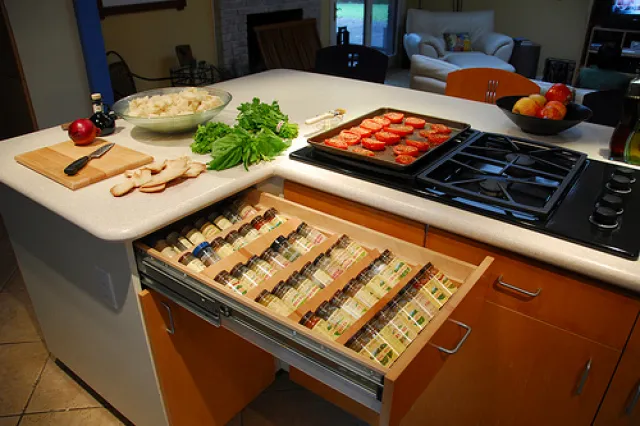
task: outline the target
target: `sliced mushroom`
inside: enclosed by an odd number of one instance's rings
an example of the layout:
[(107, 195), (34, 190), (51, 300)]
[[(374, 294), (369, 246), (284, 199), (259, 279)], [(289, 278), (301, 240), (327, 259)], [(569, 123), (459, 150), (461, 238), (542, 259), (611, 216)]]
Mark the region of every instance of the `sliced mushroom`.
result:
[(148, 187), (141, 187), (138, 189), (142, 192), (147, 193), (155, 193), (165, 191), (163, 190), (167, 187), (164, 183), (159, 185)]
[(190, 178), (194, 178), (198, 176), (206, 169), (206, 165), (202, 163), (196, 162), (194, 162), (190, 164), (189, 168), (183, 175), (183, 177)]
[(141, 188), (147, 188), (159, 185), (164, 184), (174, 179), (183, 175), (188, 169), (186, 165), (182, 167), (172, 166), (171, 168), (168, 163), (166, 168), (158, 174), (154, 175), (150, 181), (142, 185), (141, 184)]
[(110, 190), (113, 196), (118, 197), (122, 196), (126, 194), (136, 187), (132, 179), (128, 179), (123, 182), (115, 185)]
[(166, 159), (161, 162), (155, 161), (142, 167), (142, 169), (146, 169), (151, 171), (152, 174), (156, 174), (160, 172), (165, 168), (166, 164)]
[(152, 173), (150, 170), (146, 169), (139, 169), (134, 172), (131, 178), (137, 188), (149, 182), (152, 178)]

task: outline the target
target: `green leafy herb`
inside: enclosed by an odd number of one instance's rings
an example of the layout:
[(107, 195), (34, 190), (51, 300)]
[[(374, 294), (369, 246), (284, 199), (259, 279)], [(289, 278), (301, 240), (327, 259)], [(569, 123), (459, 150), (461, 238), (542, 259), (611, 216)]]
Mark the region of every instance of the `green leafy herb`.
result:
[(264, 129), (255, 134), (236, 126), (232, 130), (230, 134), (216, 140), (212, 144), (211, 154), (214, 159), (208, 163), (208, 168), (215, 170), (222, 170), (233, 167), (241, 162), (247, 170), (250, 165), (263, 161), (270, 161), (291, 145), (290, 141), (282, 139), (275, 135), (272, 131)]
[(257, 131), (261, 129), (269, 129), (283, 138), (290, 139), (297, 137), (298, 133), (298, 124), (288, 123), (288, 116), (282, 113), (277, 101), (273, 101), (270, 105), (265, 103), (261, 103), (259, 98), (253, 98), (252, 103), (243, 103), (237, 108), (240, 112), (237, 118), (238, 126), (250, 131)]
[(199, 125), (194, 137), (194, 141), (191, 145), (191, 148), (194, 153), (203, 154), (210, 153), (212, 142), (219, 138), (226, 136), (231, 132), (231, 127), (226, 124), (217, 122), (214, 123), (210, 122), (205, 125)]

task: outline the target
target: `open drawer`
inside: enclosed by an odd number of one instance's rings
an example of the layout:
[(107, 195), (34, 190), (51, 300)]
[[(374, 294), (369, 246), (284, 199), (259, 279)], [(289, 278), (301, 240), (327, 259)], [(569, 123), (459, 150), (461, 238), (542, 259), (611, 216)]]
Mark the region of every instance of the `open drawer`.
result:
[[(493, 261), (489, 256), (476, 266), (394, 238), (265, 193), (252, 190), (243, 195), (246, 202), (256, 207), (260, 214), (272, 207), (288, 219), (283, 224), (200, 272), (196, 272), (153, 248), (155, 241), (178, 229), (176, 224), (135, 242), (135, 251), (141, 283), (212, 324), (229, 330), (350, 400), (367, 412), (367, 421), (380, 424), (398, 424), (448, 358), (460, 350), (472, 330), (472, 324), (456, 321), (461, 305), (472, 303), (469, 295)], [(350, 349), (345, 344), (407, 285), (421, 267), (429, 263), (435, 266), (455, 283), (457, 290), (392, 364), (384, 366)], [(412, 271), (406, 276), (362, 316), (345, 329), (344, 333), (334, 341), (298, 323), (305, 312), (313, 311), (354, 278), (385, 250), (389, 250), (412, 266)], [(262, 290), (271, 290), (280, 282), (331, 247), (343, 233), (366, 249), (367, 255), (353, 264), (341, 275), (287, 316), (280, 315), (254, 300)], [(221, 271), (228, 271), (235, 265), (263, 252), (279, 236), (286, 236), (303, 222), (323, 232), (328, 238), (285, 268), (242, 296), (214, 280)], [(249, 222), (249, 218), (222, 232), (223, 236)], [(184, 220), (194, 222), (205, 213), (200, 212)]]

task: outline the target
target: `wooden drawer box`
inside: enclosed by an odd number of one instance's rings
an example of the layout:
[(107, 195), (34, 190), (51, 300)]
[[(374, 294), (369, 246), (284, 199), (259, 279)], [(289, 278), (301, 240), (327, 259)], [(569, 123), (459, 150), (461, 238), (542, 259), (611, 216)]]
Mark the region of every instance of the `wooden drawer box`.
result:
[[(166, 229), (135, 243), (138, 266), (142, 284), (160, 293), (210, 322), (224, 327), (299, 370), (364, 407), (379, 424), (398, 424), (448, 358), (454, 356), (471, 332), (476, 311), (482, 302), (482, 297), (468, 296), (493, 262), (490, 257), (483, 259), (478, 266), (408, 243), (268, 194), (252, 191), (246, 194), (246, 201), (262, 210), (273, 207), (289, 218), (290, 225), (277, 228), (236, 252), (234, 259), (226, 258), (210, 267), (203, 273), (196, 273), (152, 248), (155, 239), (163, 237), (171, 231)], [(366, 266), (363, 262), (357, 263), (324, 289), (288, 317), (278, 315), (253, 300), (259, 289), (254, 289), (244, 296), (239, 295), (211, 279), (220, 271), (266, 248), (268, 243), (302, 220), (329, 235), (330, 243), (344, 233), (370, 251), (368, 259), (387, 248), (413, 266), (420, 266), (430, 262), (453, 280), (459, 288), (394, 363), (385, 367), (356, 353), (343, 345), (347, 340), (413, 276), (414, 271), (334, 342), (298, 324), (301, 313), (314, 309)], [(299, 269), (304, 262), (295, 261), (284, 271), (287, 275)], [(275, 276), (260, 285), (269, 291), (278, 281)], [(303, 260), (318, 254), (309, 252)]]
[(625, 295), (617, 289), (603, 285), (593, 280), (563, 271), (530, 259), (504, 251), (437, 229), (429, 228), (426, 240), (427, 248), (473, 263), (487, 255), (496, 258), (486, 276), (492, 281), (486, 296), (490, 301), (619, 350), (624, 347), (640, 309), (640, 301)]

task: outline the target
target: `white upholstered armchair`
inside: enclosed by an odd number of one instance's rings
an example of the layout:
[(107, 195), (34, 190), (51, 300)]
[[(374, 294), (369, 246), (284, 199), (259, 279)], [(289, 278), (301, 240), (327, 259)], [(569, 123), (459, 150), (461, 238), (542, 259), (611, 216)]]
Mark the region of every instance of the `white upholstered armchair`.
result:
[[(510, 37), (494, 32), (494, 11), (464, 12), (433, 12), (411, 8), (407, 13), (406, 33), (404, 37), (404, 46), (409, 58), (417, 54), (437, 59), (445, 59), (453, 52), (446, 52), (443, 33), (469, 33), (474, 54), (482, 53), (499, 58), (504, 62), (508, 62), (512, 54), (514, 43)], [(454, 52), (457, 56), (472, 53), (470, 52)]]

